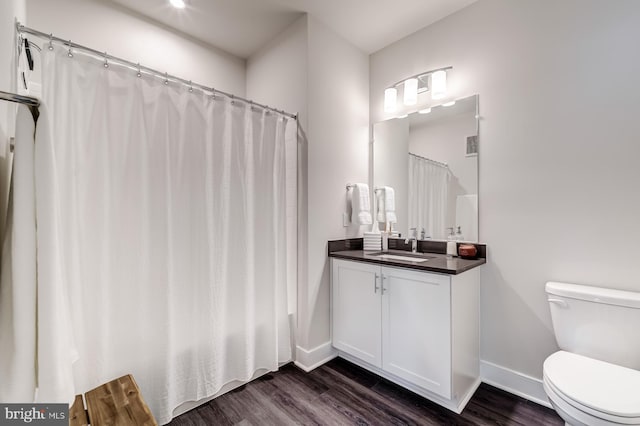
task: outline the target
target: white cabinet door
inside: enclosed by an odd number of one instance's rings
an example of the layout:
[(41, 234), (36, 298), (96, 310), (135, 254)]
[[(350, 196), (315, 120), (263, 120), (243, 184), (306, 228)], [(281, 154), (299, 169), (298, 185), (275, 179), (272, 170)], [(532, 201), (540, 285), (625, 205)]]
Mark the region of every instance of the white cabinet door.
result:
[(380, 266), (371, 264), (333, 259), (332, 264), (332, 290), (333, 346), (340, 350), (359, 358), (377, 367), (381, 367), (381, 311), (380, 282)]
[(383, 281), (382, 312), (383, 369), (399, 377), (448, 399), (451, 397), (451, 353), (450, 280), (449, 276), (385, 267), (381, 267)]

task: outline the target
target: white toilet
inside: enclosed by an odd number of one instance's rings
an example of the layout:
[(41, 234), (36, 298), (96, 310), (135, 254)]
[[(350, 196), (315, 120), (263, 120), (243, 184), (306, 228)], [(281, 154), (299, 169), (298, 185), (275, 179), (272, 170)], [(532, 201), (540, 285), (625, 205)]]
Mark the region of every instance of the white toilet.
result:
[(568, 425), (576, 426), (587, 425), (640, 425), (640, 293), (564, 283), (548, 282), (546, 288), (556, 339), (561, 350), (548, 357), (544, 363), (543, 386), (551, 404)]

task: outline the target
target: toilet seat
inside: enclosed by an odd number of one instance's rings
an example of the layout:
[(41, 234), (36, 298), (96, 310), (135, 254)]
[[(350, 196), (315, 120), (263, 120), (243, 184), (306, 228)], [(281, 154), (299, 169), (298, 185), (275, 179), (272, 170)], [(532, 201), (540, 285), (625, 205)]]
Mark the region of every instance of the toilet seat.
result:
[(564, 351), (559, 351), (548, 357), (544, 364), (544, 384), (548, 391), (561, 399), (575, 409), (592, 416), (614, 424), (621, 424), (640, 425), (640, 371), (619, 366)]
[(543, 382), (543, 387), (552, 406), (567, 423), (569, 425), (581, 426), (585, 425), (592, 426), (635, 426), (640, 425), (640, 419), (618, 417), (606, 414), (580, 405), (566, 396), (562, 395), (545, 379)]

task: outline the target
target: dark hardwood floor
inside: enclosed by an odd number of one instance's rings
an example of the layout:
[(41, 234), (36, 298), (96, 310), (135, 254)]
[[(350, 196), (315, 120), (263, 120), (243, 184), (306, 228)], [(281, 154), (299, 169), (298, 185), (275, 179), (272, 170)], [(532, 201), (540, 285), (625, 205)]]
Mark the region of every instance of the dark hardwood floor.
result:
[(554, 411), (488, 385), (482, 384), (460, 416), (421, 397), (342, 359), (337, 358), (307, 374), (292, 364), (288, 364), (275, 373), (269, 374), (226, 394), (174, 419), (170, 424), (174, 426), (213, 425), (240, 425), (244, 426), (281, 425), (510, 425), (565, 425)]

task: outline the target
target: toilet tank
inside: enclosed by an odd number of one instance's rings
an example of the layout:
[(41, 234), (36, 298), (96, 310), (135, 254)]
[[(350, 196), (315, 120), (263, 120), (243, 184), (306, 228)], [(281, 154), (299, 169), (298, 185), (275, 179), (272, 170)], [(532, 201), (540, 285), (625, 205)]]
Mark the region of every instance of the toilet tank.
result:
[(566, 283), (548, 282), (546, 288), (555, 335), (559, 347), (563, 350), (638, 370), (640, 370), (640, 293)]

